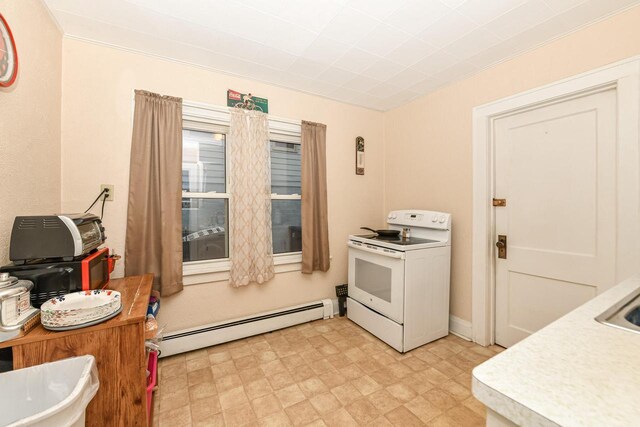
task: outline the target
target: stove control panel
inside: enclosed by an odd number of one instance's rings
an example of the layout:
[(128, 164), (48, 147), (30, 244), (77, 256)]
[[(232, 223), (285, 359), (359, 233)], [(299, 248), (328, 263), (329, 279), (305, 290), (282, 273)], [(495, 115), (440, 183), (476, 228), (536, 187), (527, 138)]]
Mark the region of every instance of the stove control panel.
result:
[(446, 230), (449, 230), (451, 226), (451, 214), (441, 212), (418, 210), (400, 210), (398, 211), (391, 211), (387, 217), (387, 223), (391, 225), (407, 226), (427, 228)]

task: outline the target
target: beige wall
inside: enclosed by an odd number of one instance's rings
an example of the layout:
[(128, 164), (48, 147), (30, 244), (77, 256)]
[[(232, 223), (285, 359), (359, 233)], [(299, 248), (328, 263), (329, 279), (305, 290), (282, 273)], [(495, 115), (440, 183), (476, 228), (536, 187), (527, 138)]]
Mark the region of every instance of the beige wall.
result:
[(385, 113), (385, 195), (385, 210), (408, 208), (419, 208), (445, 211), (453, 213), (451, 313), (463, 319), (471, 320), (471, 255), (472, 221), (472, 108), (477, 106), (608, 64), (640, 53), (640, 7), (637, 7), (586, 28), (426, 96), (400, 108)]
[(0, 0), (0, 11), (10, 26), (17, 46), (19, 62), (18, 80), (9, 88), (0, 88), (0, 265), (8, 262), (9, 240), (14, 217), (18, 215), (57, 213), (60, 209), (60, 131), (61, 109), (61, 55), (62, 35), (39, 0)]
[[(62, 204), (65, 211), (83, 211), (97, 195), (101, 183), (115, 185), (115, 202), (107, 202), (104, 221), (108, 237), (107, 245), (122, 255), (124, 246), (133, 99), (133, 89), (143, 89), (216, 105), (225, 105), (227, 88), (251, 92), (269, 99), (270, 113), (275, 116), (293, 119), (304, 119), (327, 124), (327, 140), (330, 246), (333, 259), (330, 271), (309, 276), (296, 272), (282, 273), (266, 284), (233, 289), (225, 282), (186, 286), (181, 294), (163, 299), (160, 323), (166, 323), (169, 331), (232, 318), (248, 314), (335, 296), (334, 286), (347, 281), (346, 237), (363, 225), (383, 226), (383, 178), (382, 113), (360, 108), (297, 92), (216, 73), (200, 68), (70, 39), (63, 41), (62, 186)], [(366, 175), (357, 177), (354, 172), (355, 137), (361, 135), (366, 140)], [(117, 273), (122, 274), (124, 264), (120, 262)]]
[[(271, 113), (276, 116), (325, 122), (328, 126), (330, 235), (333, 264), (329, 273), (304, 276), (297, 272), (283, 273), (266, 285), (232, 289), (224, 282), (188, 286), (181, 294), (164, 300), (161, 323), (166, 323), (170, 331), (335, 295), (332, 286), (346, 281), (346, 236), (364, 225), (382, 226), (385, 212), (392, 209), (420, 208), (452, 212), (454, 217), (451, 310), (454, 315), (467, 320), (471, 318), (471, 209), (472, 192), (471, 169), (471, 116), (473, 107), (542, 85), (640, 53), (640, 6), (565, 37), (426, 96), (408, 105), (383, 114), (276, 87), (216, 73), (200, 68), (69, 39), (63, 41), (62, 182), (62, 208), (66, 211), (82, 211), (98, 192), (100, 183), (115, 184), (115, 202), (107, 204), (105, 219), (110, 247), (123, 253), (133, 89), (139, 88), (223, 106), (227, 88), (252, 92), (269, 98)], [(366, 138), (367, 174), (358, 178), (353, 172), (353, 140), (359, 134)], [(122, 274), (123, 262), (116, 272)]]

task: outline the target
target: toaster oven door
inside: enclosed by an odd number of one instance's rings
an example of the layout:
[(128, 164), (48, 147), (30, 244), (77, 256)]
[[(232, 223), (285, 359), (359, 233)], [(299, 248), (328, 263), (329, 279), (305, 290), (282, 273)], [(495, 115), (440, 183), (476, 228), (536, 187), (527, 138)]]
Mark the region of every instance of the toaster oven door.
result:
[(78, 228), (80, 234), (82, 245), (82, 254), (87, 253), (91, 251), (101, 245), (103, 241), (102, 234), (100, 226), (97, 222), (91, 222), (85, 224), (79, 225)]

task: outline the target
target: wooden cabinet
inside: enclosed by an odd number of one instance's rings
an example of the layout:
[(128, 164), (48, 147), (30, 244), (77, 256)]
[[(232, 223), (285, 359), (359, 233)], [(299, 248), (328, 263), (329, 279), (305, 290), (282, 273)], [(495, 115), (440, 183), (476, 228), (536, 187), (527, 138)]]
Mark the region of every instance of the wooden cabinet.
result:
[(147, 308), (152, 285), (153, 275), (144, 275), (111, 280), (106, 288), (121, 292), (123, 308), (121, 313), (112, 319), (94, 326), (65, 332), (54, 332), (46, 330), (40, 325), (21, 338), (0, 343), (0, 348), (12, 347), (14, 369), (18, 369), (75, 356), (90, 354), (95, 356), (99, 374), (100, 386), (96, 395), (87, 408), (86, 424), (90, 426), (146, 426), (146, 361), (144, 343), (144, 331)]

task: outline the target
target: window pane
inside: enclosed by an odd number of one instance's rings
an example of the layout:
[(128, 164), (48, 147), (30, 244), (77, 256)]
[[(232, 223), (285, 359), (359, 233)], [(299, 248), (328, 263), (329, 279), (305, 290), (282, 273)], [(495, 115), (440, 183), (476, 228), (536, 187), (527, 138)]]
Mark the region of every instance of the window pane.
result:
[(272, 200), (272, 225), (273, 247), (273, 254), (301, 251), (301, 200)]
[(183, 262), (228, 258), (228, 199), (182, 198), (183, 247)]
[(182, 191), (193, 192), (213, 192), (226, 193), (225, 142), (225, 135), (221, 133), (198, 131), (183, 129), (183, 136), (182, 186)]
[(283, 195), (301, 194), (301, 145), (299, 144), (271, 141), (271, 167), (272, 193)]

